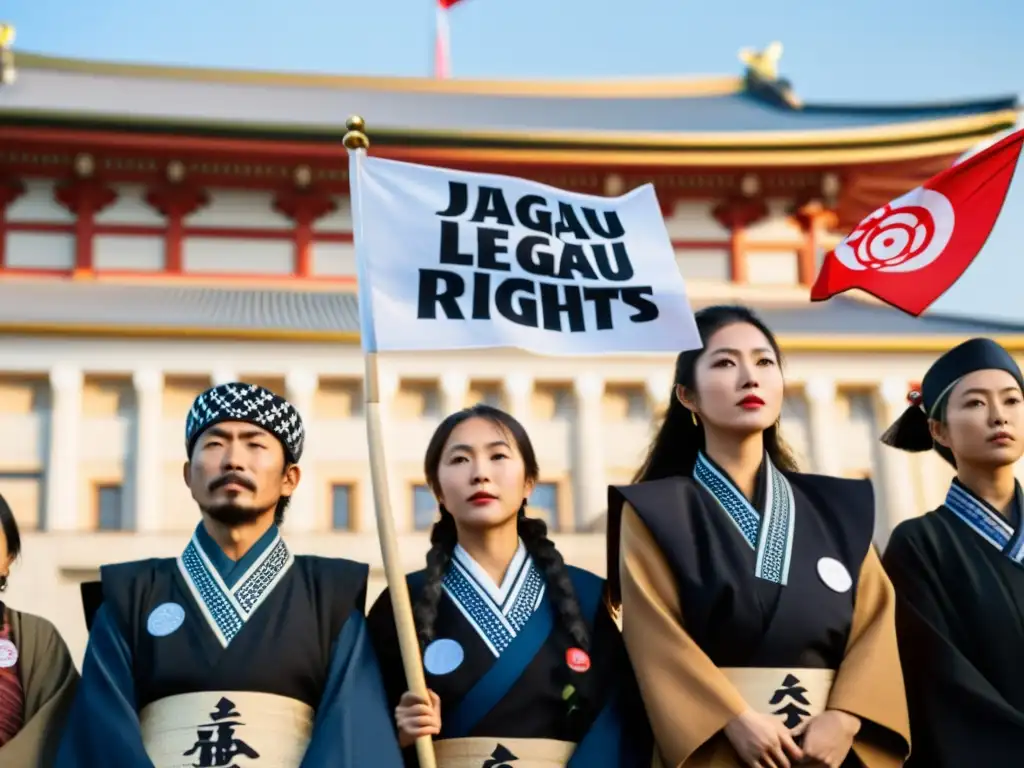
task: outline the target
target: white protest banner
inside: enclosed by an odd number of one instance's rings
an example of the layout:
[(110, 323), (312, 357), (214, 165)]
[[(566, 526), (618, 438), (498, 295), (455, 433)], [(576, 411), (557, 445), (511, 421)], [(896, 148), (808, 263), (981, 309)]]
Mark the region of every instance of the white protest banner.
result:
[(365, 156), (351, 168), (359, 199), (353, 208), (362, 297), (370, 298), (362, 313), (363, 331), (375, 337), (369, 348), (379, 352), (510, 347), (550, 356), (642, 352), (677, 352), (701, 347), (685, 287), (652, 184), (614, 198), (584, 195), (517, 178), (429, 167)]
[[(350, 157), (349, 173), (359, 288), (361, 345), (365, 354), (365, 403), (371, 474), (377, 529), (406, 678), (411, 692), (426, 698), (427, 688), (413, 612), (392, 516), (385, 455), (378, 359), (380, 352), (511, 347), (543, 354), (605, 354), (617, 352), (677, 352), (702, 346), (653, 188), (649, 184), (617, 199), (578, 195), (521, 179), (427, 167), (367, 157), (369, 142), (361, 116), (349, 118), (344, 142)], [(420, 768), (437, 768), (431, 736), (415, 740)]]

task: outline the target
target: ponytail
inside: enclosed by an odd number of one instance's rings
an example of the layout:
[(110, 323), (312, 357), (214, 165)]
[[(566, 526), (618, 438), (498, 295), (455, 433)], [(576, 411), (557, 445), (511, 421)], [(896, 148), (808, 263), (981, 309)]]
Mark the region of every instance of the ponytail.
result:
[[(887, 428), (880, 438), (883, 444), (906, 452), (919, 453), (933, 449), (948, 463), (956, 469), (956, 461), (950, 449), (935, 442), (930, 431), (929, 415), (925, 412), (921, 392), (914, 390), (908, 396), (910, 404), (895, 422)], [(940, 422), (944, 421), (948, 397), (948, 389), (932, 408), (933, 414), (932, 418)]]

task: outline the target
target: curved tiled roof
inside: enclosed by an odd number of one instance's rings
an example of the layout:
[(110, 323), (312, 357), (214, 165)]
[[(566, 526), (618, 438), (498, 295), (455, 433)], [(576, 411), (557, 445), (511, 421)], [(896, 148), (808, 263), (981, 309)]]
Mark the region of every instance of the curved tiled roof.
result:
[(355, 293), (292, 290), (169, 285), (157, 283), (131, 284), (53, 279), (39, 280), (0, 280), (0, 328), (13, 326), (122, 329), (143, 328), (153, 331), (217, 334), (302, 333), (317, 334), (358, 333), (358, 305)]
[(341, 137), (346, 119), (355, 112), (364, 117), (377, 139), (466, 142), (586, 143), (653, 146), (679, 144), (692, 147), (728, 144), (762, 145), (916, 139), (989, 132), (1016, 118), (1016, 97), (948, 104), (892, 107), (798, 104), (785, 83), (739, 78), (550, 83), (447, 81), (407, 78), (341, 77), (251, 73), (75, 61), (18, 53), (15, 58), (18, 78), (12, 85), (0, 87), (0, 120), (90, 121), (128, 126), (184, 126), (199, 130), (226, 129)]
[[(239, 287), (49, 279), (1, 279), (0, 284), (0, 332), (17, 333), (49, 332), (106, 335), (189, 335), (230, 338), (276, 338), (358, 342), (358, 299), (352, 290), (340, 290)], [(893, 338), (1024, 333), (1024, 327), (927, 316), (914, 318), (884, 306), (838, 296), (823, 303), (763, 301), (748, 301), (779, 336), (819, 339), (822, 345), (847, 337)], [(695, 309), (714, 302), (704, 298), (691, 301)]]

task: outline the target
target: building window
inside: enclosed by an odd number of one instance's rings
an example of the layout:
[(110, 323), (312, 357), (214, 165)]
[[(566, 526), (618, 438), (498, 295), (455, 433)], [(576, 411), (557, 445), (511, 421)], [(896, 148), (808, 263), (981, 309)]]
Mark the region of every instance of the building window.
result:
[(559, 531), (558, 483), (538, 483), (531, 494), (528, 503), (530, 515), (544, 520), (547, 524), (550, 531)]
[(603, 397), (604, 420), (609, 421), (646, 420), (650, 417), (646, 388), (642, 385), (619, 384), (611, 383), (606, 385), (606, 389)]
[(470, 390), (467, 404), (472, 405), (480, 403), (497, 408), (505, 408), (503, 392), (501, 384), (493, 382), (473, 382)]
[(414, 484), (412, 491), (413, 515), (414, 526), (416, 530), (428, 530), (434, 524), (438, 508), (437, 501), (427, 485), (423, 484)]
[(118, 484), (103, 484), (96, 487), (97, 528), (102, 531), (115, 530), (123, 530), (122, 486)]
[(576, 411), (576, 401), (574, 392), (571, 386), (563, 384), (544, 382), (539, 382), (535, 385), (533, 397), (534, 416), (539, 419), (568, 419), (573, 417)]
[(433, 381), (402, 381), (392, 407), (393, 414), (400, 418), (409, 420), (439, 418), (441, 414), (441, 396), (437, 383)]
[(38, 530), (43, 516), (42, 502), (43, 475), (38, 472), (14, 472), (0, 471), (0, 494), (6, 501), (22, 530)]
[(352, 530), (353, 526), (352, 511), (353, 485), (349, 484), (331, 484), (331, 504), (332, 526), (333, 530)]

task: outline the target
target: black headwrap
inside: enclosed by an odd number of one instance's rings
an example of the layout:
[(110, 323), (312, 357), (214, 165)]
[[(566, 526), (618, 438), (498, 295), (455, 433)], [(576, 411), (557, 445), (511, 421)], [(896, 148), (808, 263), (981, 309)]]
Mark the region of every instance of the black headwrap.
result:
[(195, 444), (201, 434), (215, 424), (228, 421), (235, 421), (253, 424), (269, 431), (282, 443), (287, 458), (290, 463), (297, 463), (301, 457), (304, 440), (304, 427), (299, 413), (291, 403), (267, 389), (257, 385), (235, 382), (215, 386), (200, 394), (195, 400), (186, 419), (185, 438), (187, 455), (191, 456)]
[(975, 338), (962, 343), (947, 352), (932, 365), (925, 375), (919, 391), (912, 392), (907, 396), (911, 404), (895, 423), (888, 428), (881, 438), (882, 442), (893, 447), (910, 452), (921, 452), (929, 450), (934, 446), (928, 423), (929, 418), (938, 418), (939, 408), (954, 386), (966, 375), (981, 370), (1002, 370), (1011, 374), (1024, 391), (1024, 378), (1015, 360), (1002, 346), (988, 338)]

